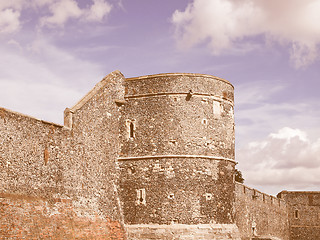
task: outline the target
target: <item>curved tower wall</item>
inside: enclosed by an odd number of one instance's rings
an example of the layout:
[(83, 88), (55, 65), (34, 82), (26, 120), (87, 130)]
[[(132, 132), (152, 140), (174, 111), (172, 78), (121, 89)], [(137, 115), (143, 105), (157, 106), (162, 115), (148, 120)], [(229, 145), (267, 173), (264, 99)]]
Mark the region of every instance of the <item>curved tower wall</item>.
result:
[(145, 224), (149, 223), (168, 224), (173, 223), (187, 224), (210, 223), (233, 223), (234, 181), (234, 126), (233, 103), (233, 86), (228, 82), (222, 79), (207, 75), (193, 74), (161, 74), (128, 79), (125, 83), (126, 91), (125, 95), (126, 103), (122, 108), (120, 136), (122, 143), (119, 164), (121, 173), (120, 180), (120, 195), (126, 224)]

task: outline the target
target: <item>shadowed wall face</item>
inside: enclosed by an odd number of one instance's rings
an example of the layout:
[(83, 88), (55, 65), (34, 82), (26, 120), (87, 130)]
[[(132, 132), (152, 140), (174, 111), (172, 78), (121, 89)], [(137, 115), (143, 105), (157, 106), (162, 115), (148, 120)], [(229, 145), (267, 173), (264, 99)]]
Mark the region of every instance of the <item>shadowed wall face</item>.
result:
[(283, 191), (277, 195), (282, 198), (288, 202), (288, 213), (290, 228), (290, 239), (295, 240), (308, 240), (319, 239), (320, 235), (320, 192), (298, 192)]
[(119, 182), (121, 201), (123, 205), (125, 220), (126, 224), (149, 223), (157, 223), (166, 224), (174, 222), (187, 224), (208, 223), (233, 223), (234, 182), (233, 178), (234, 166), (234, 129), (233, 106), (233, 88), (231, 84), (224, 80), (204, 75), (188, 74), (172, 75), (168, 74), (132, 79), (127, 79), (126, 84), (126, 103), (122, 110), (120, 129), (122, 142), (119, 164), (121, 171)]

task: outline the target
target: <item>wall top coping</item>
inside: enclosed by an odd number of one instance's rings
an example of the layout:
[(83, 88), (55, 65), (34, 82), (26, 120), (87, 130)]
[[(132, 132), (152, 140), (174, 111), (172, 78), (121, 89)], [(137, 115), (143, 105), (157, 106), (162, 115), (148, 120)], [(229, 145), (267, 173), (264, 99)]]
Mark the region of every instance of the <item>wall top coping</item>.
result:
[(122, 77), (124, 77), (122, 73), (119, 71), (117, 70), (110, 73), (106, 76), (99, 82), (78, 102), (71, 108), (69, 109), (68, 110), (73, 113), (82, 107), (86, 103), (101, 89), (106, 86), (110, 79), (117, 76)]
[(222, 78), (206, 74), (190, 73), (162, 73), (160, 74), (147, 75), (138, 77), (126, 78), (126, 81), (145, 80), (154, 78), (167, 77), (178, 77), (182, 76), (193, 77), (198, 77), (209, 78), (224, 82), (232, 86), (233, 89), (235, 87), (228, 81)]
[(282, 191), (278, 194), (320, 194), (320, 191), (291, 191), (283, 190), (285, 191)]
[(4, 108), (0, 107), (0, 113), (2, 112), (6, 112), (10, 114), (15, 115), (19, 117), (27, 118), (35, 121), (40, 122), (45, 124), (50, 125), (61, 128), (65, 127), (64, 126), (59, 124), (43, 120), (37, 118), (29, 115), (17, 112)]

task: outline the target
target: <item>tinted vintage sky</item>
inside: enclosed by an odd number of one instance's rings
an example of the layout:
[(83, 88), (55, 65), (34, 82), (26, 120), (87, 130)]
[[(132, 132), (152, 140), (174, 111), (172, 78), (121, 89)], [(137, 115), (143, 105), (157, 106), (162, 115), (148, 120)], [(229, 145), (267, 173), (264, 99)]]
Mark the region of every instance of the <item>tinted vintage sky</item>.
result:
[(239, 163), (238, 168), (243, 172), (247, 185), (256, 187), (265, 192), (275, 194), (282, 190), (320, 190), (320, 128), (319, 124), (320, 110), (319, 80), (320, 72), (319, 50), (320, 42), (320, 0), (188, 0), (12, 0), (0, 0), (0, 106), (61, 124), (63, 110), (73, 105), (100, 80), (108, 73), (118, 69), (127, 77), (167, 72), (186, 72), (210, 74), (227, 79), (235, 86), (236, 142), (236, 159)]

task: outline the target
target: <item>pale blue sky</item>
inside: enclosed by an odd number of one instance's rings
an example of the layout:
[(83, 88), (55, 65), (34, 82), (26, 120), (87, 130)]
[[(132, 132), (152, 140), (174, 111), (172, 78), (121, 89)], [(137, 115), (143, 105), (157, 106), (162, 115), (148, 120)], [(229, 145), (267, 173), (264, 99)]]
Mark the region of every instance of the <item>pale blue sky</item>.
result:
[(121, 0), (0, 0), (0, 106), (50, 121), (62, 124), (63, 109), (74, 104), (107, 74), (117, 69), (127, 77), (168, 72), (185, 72), (209, 74), (229, 80), (235, 87), (236, 153), (236, 159), (248, 185), (273, 194), (283, 190), (295, 190), (320, 189), (320, 181), (318, 177), (320, 171), (319, 82), (320, 70), (319, 53), (320, 31), (320, 0), (263, 0), (259, 1), (249, 0)]

